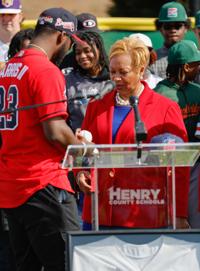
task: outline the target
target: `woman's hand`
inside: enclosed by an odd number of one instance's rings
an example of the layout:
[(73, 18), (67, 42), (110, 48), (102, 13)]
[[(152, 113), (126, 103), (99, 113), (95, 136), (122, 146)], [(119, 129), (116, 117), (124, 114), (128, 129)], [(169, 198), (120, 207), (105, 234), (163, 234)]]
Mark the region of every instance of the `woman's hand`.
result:
[(186, 218), (177, 217), (176, 220), (176, 228), (179, 229), (189, 229), (190, 227), (190, 226)]
[(81, 191), (87, 194), (90, 194), (91, 192), (91, 176), (89, 172), (87, 171), (81, 171), (77, 174), (76, 179), (77, 183)]

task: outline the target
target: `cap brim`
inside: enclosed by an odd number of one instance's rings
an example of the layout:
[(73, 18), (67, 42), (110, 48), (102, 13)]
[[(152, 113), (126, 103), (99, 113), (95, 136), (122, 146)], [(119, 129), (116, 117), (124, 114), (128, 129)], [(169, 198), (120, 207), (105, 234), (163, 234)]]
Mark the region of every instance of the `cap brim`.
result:
[(177, 23), (175, 22), (180, 23), (183, 22), (181, 23), (186, 23), (187, 21), (187, 19), (183, 20), (177, 19), (172, 18), (174, 19), (171, 18), (169, 19), (165, 19), (161, 20), (163, 19), (157, 21), (160, 23)]
[(0, 14), (18, 14), (22, 12), (22, 10), (20, 9), (0, 9)]
[(69, 35), (73, 38), (74, 42), (78, 43), (82, 45), (85, 45), (86, 42), (82, 40), (75, 34), (74, 34)]
[(200, 57), (195, 59), (191, 62), (188, 63), (200, 63)]

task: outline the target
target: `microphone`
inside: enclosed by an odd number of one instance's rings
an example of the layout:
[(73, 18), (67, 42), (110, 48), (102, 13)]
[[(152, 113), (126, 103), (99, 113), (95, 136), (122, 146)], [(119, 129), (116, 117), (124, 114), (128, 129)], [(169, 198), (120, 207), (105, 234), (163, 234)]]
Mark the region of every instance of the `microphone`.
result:
[(135, 116), (135, 126), (136, 140), (138, 143), (146, 139), (147, 137), (147, 132), (144, 124), (141, 120), (139, 111), (138, 107), (138, 103), (139, 103), (138, 97), (134, 96), (130, 96), (129, 100), (130, 104), (133, 108)]
[(106, 94), (110, 92), (116, 87), (116, 83), (114, 81), (110, 80), (109, 80), (105, 82), (105, 84), (99, 92), (94, 98), (94, 100), (98, 100), (103, 98)]

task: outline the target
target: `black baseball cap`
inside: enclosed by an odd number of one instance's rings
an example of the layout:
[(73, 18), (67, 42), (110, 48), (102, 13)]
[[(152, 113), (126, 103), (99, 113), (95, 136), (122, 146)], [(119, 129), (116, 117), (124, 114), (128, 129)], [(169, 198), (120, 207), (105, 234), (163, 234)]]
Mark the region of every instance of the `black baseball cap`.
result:
[(101, 32), (98, 27), (97, 18), (93, 14), (87, 13), (82, 13), (76, 16), (78, 23), (77, 27), (78, 31), (86, 31)]
[(39, 24), (40, 28), (42, 26), (48, 26), (58, 31), (64, 32), (68, 35), (74, 39), (72, 40), (79, 42), (79, 43), (83, 43), (83, 41), (81, 41), (81, 39), (76, 36), (77, 28), (77, 20), (75, 16), (70, 12), (69, 11), (64, 9), (65, 8), (49, 8), (51, 9), (44, 10), (40, 15), (37, 21), (36, 28)]

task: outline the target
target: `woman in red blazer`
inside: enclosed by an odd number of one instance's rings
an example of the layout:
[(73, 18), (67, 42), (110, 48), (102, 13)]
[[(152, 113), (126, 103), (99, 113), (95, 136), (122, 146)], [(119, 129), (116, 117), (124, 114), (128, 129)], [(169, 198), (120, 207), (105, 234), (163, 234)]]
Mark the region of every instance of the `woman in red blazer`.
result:
[[(148, 134), (145, 143), (149, 143), (152, 137), (164, 133), (171, 133), (180, 137), (187, 142), (187, 134), (179, 107), (176, 103), (163, 96), (156, 93), (141, 79), (149, 60), (149, 53), (148, 48), (140, 41), (127, 38), (118, 41), (112, 46), (109, 57), (110, 63), (110, 76), (116, 85), (115, 89), (99, 100), (90, 102), (88, 106), (82, 128), (91, 132), (93, 136), (93, 142), (96, 144), (119, 144), (123, 143), (132, 144), (136, 143), (135, 136), (135, 118), (133, 110), (129, 102), (129, 97), (132, 95), (137, 96), (139, 100), (139, 108), (141, 119), (144, 123)], [(167, 207), (166, 196), (166, 178), (169, 173), (166, 169), (161, 168), (125, 169), (116, 169), (112, 171), (109, 169), (98, 169), (98, 175), (99, 197), (99, 221), (101, 226), (111, 227), (142, 228), (157, 228), (166, 226)], [(176, 177), (177, 227), (186, 227), (188, 192), (188, 184), (189, 176), (185, 170), (178, 170)], [(86, 225), (91, 222), (91, 201), (90, 193), (93, 189), (90, 183), (90, 176), (84, 171), (78, 174), (77, 180), (81, 190), (85, 192), (83, 212), (83, 220)]]

